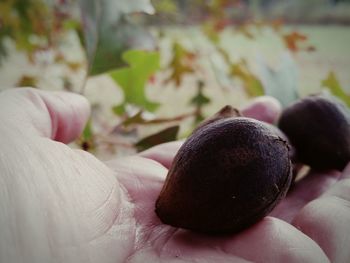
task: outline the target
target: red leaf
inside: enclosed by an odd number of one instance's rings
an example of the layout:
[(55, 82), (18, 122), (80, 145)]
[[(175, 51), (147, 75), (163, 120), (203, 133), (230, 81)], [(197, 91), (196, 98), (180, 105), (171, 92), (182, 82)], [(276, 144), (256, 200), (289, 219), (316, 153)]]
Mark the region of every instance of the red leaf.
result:
[(287, 34), (283, 36), (283, 39), (288, 49), (294, 52), (300, 51), (302, 49), (306, 50), (309, 48), (304, 48), (300, 45), (306, 42), (308, 38), (307, 36), (295, 31), (293, 33)]

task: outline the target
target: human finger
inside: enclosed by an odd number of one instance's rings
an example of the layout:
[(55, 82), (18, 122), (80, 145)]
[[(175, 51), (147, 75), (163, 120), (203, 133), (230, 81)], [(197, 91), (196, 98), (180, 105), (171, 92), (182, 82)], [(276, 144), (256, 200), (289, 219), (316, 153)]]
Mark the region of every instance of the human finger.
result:
[(349, 226), (350, 218), (350, 165), (349, 163), (343, 172), (339, 180), (322, 195), (318, 198), (306, 205), (298, 214), (294, 219), (293, 224), (307, 235), (317, 242), (319, 245), (325, 252), (332, 262), (350, 262), (350, 250), (347, 248), (350, 241), (350, 230)]
[(6, 90), (0, 93), (0, 106), (1, 104), (0, 119), (2, 120), (4, 128), (15, 130), (19, 130), (24, 134), (37, 135), (50, 138), (62, 142), (67, 143), (75, 139), (82, 131), (90, 113), (90, 109), (89, 104), (85, 98), (77, 94), (59, 91), (46, 91), (29, 88), (18, 88)]
[(140, 153), (138, 154), (141, 156), (146, 158), (151, 159), (161, 164), (165, 167), (169, 169), (176, 154), (182, 145), (184, 141), (172, 141), (174, 142), (170, 142), (158, 145), (151, 148)]
[[(241, 110), (243, 116), (252, 118), (269, 123), (274, 123), (277, 119), (280, 114), (281, 110), (281, 106), (279, 102), (274, 98), (267, 96), (262, 96), (264, 97), (255, 98), (247, 105)], [(147, 158), (154, 160), (160, 163), (165, 167), (169, 168), (177, 152), (183, 143), (183, 141), (175, 141), (177, 142), (172, 142), (158, 145), (140, 153), (141, 156)]]
[(335, 183), (338, 181), (341, 174), (341, 172), (333, 170), (321, 172), (312, 170), (304, 177), (300, 180), (294, 183), (287, 195), (273, 210), (270, 215), (277, 217), (285, 221), (291, 223), (297, 213), (308, 203), (322, 195), (325, 192)]
[(271, 123), (271, 124), (276, 122), (282, 110), (282, 108), (280, 102), (276, 99), (272, 97), (268, 96), (262, 96), (254, 99), (247, 105), (241, 110), (241, 111), (243, 115), (244, 116), (252, 118), (269, 123)]

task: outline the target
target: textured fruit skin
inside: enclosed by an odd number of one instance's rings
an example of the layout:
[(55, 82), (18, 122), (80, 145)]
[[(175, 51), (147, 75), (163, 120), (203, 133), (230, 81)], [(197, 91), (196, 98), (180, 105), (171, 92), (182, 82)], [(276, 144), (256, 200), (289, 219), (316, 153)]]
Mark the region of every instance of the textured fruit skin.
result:
[(156, 204), (156, 213), (163, 223), (200, 232), (215, 234), (234, 233), (248, 227), (267, 215), (286, 193), (290, 185), (292, 176), (291, 172), (292, 168), (289, 156), (289, 147), (287, 143), (273, 132), (268, 125), (252, 119), (240, 117), (232, 117), (212, 122), (197, 129), (186, 141), (180, 149), (175, 158), (164, 185)]
[(295, 103), (284, 110), (278, 123), (278, 127), (286, 134), (289, 139), (291, 144), (295, 147), (297, 161), (308, 165), (317, 170), (321, 170), (334, 169), (343, 170), (346, 165), (350, 160), (350, 113), (348, 108), (339, 100), (334, 97), (322, 95), (313, 95), (305, 98)]

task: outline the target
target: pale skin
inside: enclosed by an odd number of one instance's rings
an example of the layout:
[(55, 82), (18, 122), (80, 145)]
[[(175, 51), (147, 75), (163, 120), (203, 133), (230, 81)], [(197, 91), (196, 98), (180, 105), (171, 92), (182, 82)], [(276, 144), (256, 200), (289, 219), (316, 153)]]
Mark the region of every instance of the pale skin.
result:
[[(65, 144), (75, 139), (81, 132), (90, 112), (88, 103), (83, 97), (69, 93), (40, 91), (31, 89), (13, 89), (0, 93), (0, 233), (0, 262), (14, 263), (55, 262), (96, 262), (100, 263), (119, 262), (350, 262), (350, 165), (342, 172), (331, 171), (320, 173), (312, 172), (294, 186), (288, 195), (268, 217), (241, 233), (219, 237), (212, 237), (162, 224), (154, 212), (154, 205), (174, 156), (182, 142), (173, 142), (155, 147), (140, 154), (103, 163), (90, 154), (80, 150), (72, 149)], [(272, 123), (281, 111), (278, 102), (264, 96), (242, 110), (244, 115)]]

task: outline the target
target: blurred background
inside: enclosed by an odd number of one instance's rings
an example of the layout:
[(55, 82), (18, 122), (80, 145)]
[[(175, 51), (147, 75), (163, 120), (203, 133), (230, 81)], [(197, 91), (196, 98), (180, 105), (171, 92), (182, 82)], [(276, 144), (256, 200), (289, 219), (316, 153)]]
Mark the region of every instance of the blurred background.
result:
[(230, 0), (74, 0), (0, 0), (0, 90), (16, 87), (30, 87), (47, 90), (64, 90), (78, 93), (88, 98), (92, 106), (92, 115), (82, 135), (72, 146), (92, 152), (101, 159), (131, 154), (160, 143), (188, 136), (197, 123), (214, 113), (227, 104), (240, 108), (247, 104), (252, 98), (263, 95), (275, 96), (284, 107), (301, 97), (320, 92), (331, 92), (350, 106), (350, 0)]

